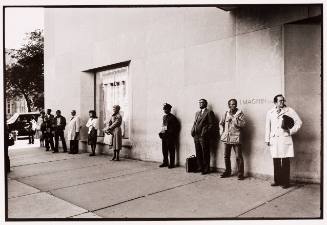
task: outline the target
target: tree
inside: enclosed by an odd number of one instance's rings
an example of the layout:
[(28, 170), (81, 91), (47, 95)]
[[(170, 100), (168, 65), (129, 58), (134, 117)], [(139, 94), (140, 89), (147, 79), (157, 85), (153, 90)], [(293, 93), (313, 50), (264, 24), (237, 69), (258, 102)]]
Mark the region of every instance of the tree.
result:
[(44, 108), (44, 39), (42, 30), (37, 29), (37, 30), (26, 34), (26, 38), (27, 42), (20, 49), (10, 51), (12, 52), (10, 57), (13, 58), (13, 62), (6, 65), (5, 78), (5, 83), (6, 93), (7, 97), (11, 98), (18, 97), (24, 97), (27, 103), (29, 113), (33, 108)]

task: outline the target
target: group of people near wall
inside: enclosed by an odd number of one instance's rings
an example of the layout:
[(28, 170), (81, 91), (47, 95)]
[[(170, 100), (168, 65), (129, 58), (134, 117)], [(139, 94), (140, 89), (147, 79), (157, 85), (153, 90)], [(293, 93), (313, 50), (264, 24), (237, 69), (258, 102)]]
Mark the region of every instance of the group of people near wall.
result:
[[(268, 111), (266, 116), (265, 139), (265, 143), (269, 148), (273, 159), (274, 173), (274, 182), (270, 186), (281, 186), (287, 189), (290, 185), (290, 158), (294, 157), (294, 150), (292, 136), (300, 129), (302, 122), (295, 110), (285, 105), (285, 97), (280, 94), (273, 97), (274, 107)], [(245, 116), (241, 109), (237, 108), (237, 99), (230, 99), (228, 102), (228, 109), (219, 121), (220, 133), (220, 140), (224, 145), (224, 151), (225, 171), (221, 174), (220, 178), (226, 178), (232, 176), (231, 163), (231, 149), (235, 150), (238, 179), (243, 181), (244, 177), (244, 161), (242, 151), (242, 142), (247, 141), (242, 138), (243, 134), (243, 130), (246, 125)], [(198, 169), (195, 171), (204, 174), (210, 173), (210, 139), (215, 138), (215, 117), (213, 112), (207, 108), (208, 102), (204, 99), (199, 99), (199, 106), (200, 110), (196, 112), (194, 122), (191, 131), (191, 135), (194, 140), (197, 163)], [(163, 109), (165, 114), (163, 117), (162, 129), (159, 134), (162, 141), (163, 162), (159, 167), (164, 167), (173, 168), (175, 161), (175, 149), (179, 128), (177, 118), (171, 112), (172, 105), (165, 103)]]
[[(284, 188), (288, 188), (290, 184), (290, 158), (294, 157), (294, 151), (292, 137), (301, 127), (302, 122), (295, 110), (285, 105), (285, 98), (280, 94), (273, 97), (274, 107), (268, 111), (266, 117), (265, 140), (266, 145), (270, 148), (271, 155), (273, 159), (274, 173), (274, 182), (271, 186), (281, 186)], [(243, 130), (246, 125), (245, 116), (241, 109), (237, 108), (237, 99), (230, 99), (228, 102), (228, 109), (219, 121), (220, 133), (220, 140), (224, 145), (224, 151), (225, 171), (221, 174), (220, 178), (226, 178), (232, 176), (231, 161), (231, 151), (233, 148), (236, 156), (237, 171), (238, 179), (244, 180), (244, 162), (242, 150), (243, 134)], [(208, 104), (207, 99), (199, 99), (199, 106), (200, 110), (196, 112), (194, 122), (191, 131), (191, 135), (194, 140), (197, 163), (197, 167), (196, 172), (200, 172), (207, 175), (210, 171), (210, 147), (211, 139), (216, 137), (216, 120), (213, 112), (207, 108)], [(46, 151), (49, 151), (50, 146), (53, 153), (58, 152), (59, 137), (62, 140), (63, 152), (67, 152), (66, 142), (64, 136), (64, 130), (66, 126), (66, 119), (61, 114), (60, 110), (56, 110), (56, 116), (51, 114), (51, 109), (47, 109), (47, 114), (43, 110), (36, 124), (39, 129), (41, 140), (44, 140)], [(172, 106), (166, 102), (163, 106), (164, 115), (162, 121), (162, 126), (159, 136), (162, 141), (162, 145), (163, 163), (158, 167), (167, 167), (170, 169), (175, 167), (175, 156), (176, 146), (180, 129), (180, 124), (178, 120), (171, 112)], [(112, 136), (112, 141), (110, 147), (114, 152), (112, 160), (119, 160), (119, 154), (122, 147), (122, 129), (121, 131), (122, 118), (119, 105), (114, 105), (112, 114), (109, 120), (105, 121), (103, 132)], [(76, 110), (71, 110), (71, 118), (68, 124), (67, 138), (70, 142), (70, 154), (78, 154), (78, 143), (81, 126), (80, 119), (76, 114)], [(89, 110), (89, 118), (86, 124), (88, 131), (88, 143), (91, 147), (90, 157), (95, 155), (99, 125), (98, 119), (94, 110)]]
[[(56, 117), (51, 113), (52, 109), (47, 109), (46, 113), (42, 110), (37, 122), (37, 131), (40, 138), (40, 147), (45, 147), (46, 151), (52, 150), (53, 153), (58, 153), (59, 139), (62, 141), (63, 152), (68, 152), (66, 143), (64, 135), (64, 131), (67, 125), (66, 118), (61, 115), (61, 111), (59, 110), (56, 111)], [(71, 118), (68, 123), (67, 139), (70, 143), (70, 149), (69, 154), (78, 154), (78, 144), (80, 127), (80, 118), (76, 115), (76, 111), (72, 109), (71, 114)]]

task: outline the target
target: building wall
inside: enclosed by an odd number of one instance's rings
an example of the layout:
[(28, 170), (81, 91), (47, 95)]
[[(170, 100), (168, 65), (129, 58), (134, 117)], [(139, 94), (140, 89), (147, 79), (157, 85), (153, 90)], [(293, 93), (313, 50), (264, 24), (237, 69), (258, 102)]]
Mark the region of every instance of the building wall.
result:
[[(129, 72), (131, 88), (131, 138), (132, 148), (124, 150), (124, 155), (143, 160), (162, 161), (161, 142), (158, 136), (162, 120), (162, 103), (167, 102), (173, 105), (173, 112), (179, 119), (182, 125), (177, 156), (179, 164), (184, 165), (185, 158), (195, 153), (193, 141), (190, 132), (195, 113), (198, 109), (198, 99), (206, 98), (218, 121), (227, 109), (227, 99), (238, 98), (240, 107), (246, 115), (248, 123), (244, 131), (245, 135), (244, 146), (245, 172), (251, 174), (272, 175), (272, 161), (269, 153), (264, 144), (264, 127), (266, 111), (273, 106), (272, 101), (273, 96), (279, 93), (284, 93), (284, 60), (283, 27), (285, 23), (307, 18), (316, 11), (309, 10), (310, 6), (295, 6), (297, 7), (253, 8), (240, 8), (232, 12), (224, 11), (216, 7), (186, 8), (125, 8), (117, 9), (109, 8), (87, 9), (46, 9), (45, 18), (45, 102), (46, 108), (61, 109), (64, 116), (68, 116), (72, 108), (76, 108), (85, 124), (90, 110), (94, 108), (94, 75), (83, 71), (130, 60)], [(211, 166), (223, 169), (223, 145), (218, 141), (219, 137), (218, 132), (212, 146)], [(318, 181), (317, 172), (313, 171), (308, 175)], [(86, 128), (83, 128), (82, 137), (86, 139)], [(315, 136), (313, 142), (321, 142)], [(300, 174), (297, 179), (304, 177)]]

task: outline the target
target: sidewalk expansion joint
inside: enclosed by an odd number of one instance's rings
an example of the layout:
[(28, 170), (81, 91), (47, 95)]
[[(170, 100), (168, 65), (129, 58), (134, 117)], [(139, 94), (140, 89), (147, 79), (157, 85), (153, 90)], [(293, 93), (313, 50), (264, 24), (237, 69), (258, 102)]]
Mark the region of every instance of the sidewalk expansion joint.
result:
[(69, 160), (80, 159), (78, 158), (63, 158), (65, 159), (61, 159), (46, 161), (38, 162), (26, 164), (21, 165), (11, 166), (11, 168), (20, 167), (32, 165), (41, 164), (54, 162), (59, 161)]
[(148, 197), (149, 196), (150, 196), (163, 192), (178, 188), (195, 183), (205, 180), (207, 178), (202, 178), (202, 179), (194, 181), (184, 184), (178, 185), (173, 187), (158, 191), (143, 195), (133, 198), (123, 201), (110, 205), (96, 209), (95, 209), (90, 212), (97, 214), (94, 212), (99, 211), (108, 208), (109, 208), (122, 204), (135, 200)]
[(239, 217), (248, 213), (249, 212), (253, 211), (254, 210), (271, 202), (285, 195), (289, 194), (289, 193), (294, 191), (304, 186), (305, 185), (297, 185), (297, 186), (277, 196), (272, 198), (272, 199), (269, 200), (257, 205), (250, 209), (234, 217)]
[(73, 187), (87, 184), (91, 183), (95, 183), (96, 182), (108, 180), (121, 177), (127, 176), (135, 174), (144, 172), (148, 170), (149, 169), (145, 169), (145, 170), (129, 173), (119, 175), (106, 178), (94, 180), (86, 182), (76, 184), (68, 186), (57, 188), (49, 190), (47, 191), (54, 191), (62, 189), (69, 188)]

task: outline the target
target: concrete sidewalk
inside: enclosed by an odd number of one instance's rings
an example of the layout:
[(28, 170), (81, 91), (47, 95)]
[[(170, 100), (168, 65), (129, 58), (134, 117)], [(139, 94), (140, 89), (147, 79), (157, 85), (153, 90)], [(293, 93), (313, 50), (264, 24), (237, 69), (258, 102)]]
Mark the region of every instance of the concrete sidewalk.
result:
[(90, 158), (87, 153), (73, 155), (61, 152), (56, 154), (37, 147), (33, 146), (29, 148), (18, 148), (10, 149), (11, 170), (8, 180), (8, 219), (23, 218), (108, 218), (122, 219), (127, 218), (160, 218), (164, 219), (185, 218), (314, 218), (320, 217), (320, 184), (294, 185), (290, 188), (285, 190), (280, 187), (271, 187), (268, 181), (252, 178), (247, 178), (241, 182), (235, 177), (221, 179), (216, 172), (204, 176), (198, 173), (186, 173), (184, 167), (170, 169), (158, 167), (159, 163), (148, 162), (126, 159), (122, 158), (119, 162), (110, 160), (110, 155), (98, 155)]

